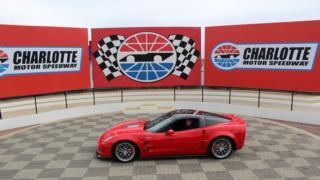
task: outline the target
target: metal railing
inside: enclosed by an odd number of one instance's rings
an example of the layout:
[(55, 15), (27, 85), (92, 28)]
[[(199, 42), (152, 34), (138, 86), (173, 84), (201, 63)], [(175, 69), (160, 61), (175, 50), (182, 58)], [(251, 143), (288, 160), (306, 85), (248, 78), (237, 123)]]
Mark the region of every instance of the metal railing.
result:
[(60, 109), (66, 109), (81, 106), (95, 105), (119, 102), (150, 101), (193, 101), (219, 103), (230, 104), (236, 104), (244, 106), (253, 106), (259, 108), (282, 108), (287, 110), (294, 111), (296, 107), (300, 107), (300, 111), (320, 112), (320, 93), (306, 93), (282, 91), (273, 91), (257, 89), (222, 88), (221, 88), (199, 86), (201, 87), (181, 87), (159, 88), (152, 88), (104, 89), (93, 89), (73, 91), (67, 91), (59, 93), (47, 94), (5, 99), (0, 99), (0, 119), (14, 117), (29, 114), (35, 114)]

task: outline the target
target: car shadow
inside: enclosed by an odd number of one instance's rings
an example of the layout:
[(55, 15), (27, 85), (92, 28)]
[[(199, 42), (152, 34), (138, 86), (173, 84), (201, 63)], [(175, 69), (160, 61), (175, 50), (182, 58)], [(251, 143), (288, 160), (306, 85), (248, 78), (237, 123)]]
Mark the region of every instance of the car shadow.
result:
[[(133, 161), (127, 163), (131, 163), (137, 161), (157, 161), (162, 162), (166, 161), (171, 162), (174, 160), (190, 160), (194, 159), (207, 161), (206, 160), (212, 161), (211, 160), (219, 160), (209, 156), (205, 155), (186, 155), (184, 156), (178, 156), (160, 157), (155, 157), (141, 158), (141, 159), (139, 158)], [(119, 162), (109, 157), (101, 157), (95, 156), (95, 158), (101, 161), (111, 162), (115, 163), (119, 163), (123, 164), (123, 162)]]

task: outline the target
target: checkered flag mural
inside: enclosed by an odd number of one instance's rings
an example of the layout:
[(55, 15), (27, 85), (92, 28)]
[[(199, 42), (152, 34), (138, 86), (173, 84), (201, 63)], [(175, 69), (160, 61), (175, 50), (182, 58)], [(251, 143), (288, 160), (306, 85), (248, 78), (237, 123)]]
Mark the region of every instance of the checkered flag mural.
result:
[[(120, 66), (118, 61), (117, 56), (119, 52), (119, 48), (124, 44), (124, 46), (128, 46), (127, 41), (124, 36), (120, 35), (111, 35), (101, 39), (98, 43), (98, 50), (93, 53), (93, 55), (97, 62), (100, 68), (103, 72), (106, 78), (110, 81), (115, 78), (122, 75), (127, 75)], [(170, 74), (176, 75), (185, 80), (187, 79), (199, 56), (200, 52), (195, 49), (195, 42), (190, 38), (186, 36), (177, 34), (179, 35), (170, 35), (167, 40), (170, 45), (171, 43), (176, 54), (173, 70), (170, 70)], [(149, 56), (150, 52), (146, 51), (147, 52), (142, 52), (140, 56)], [(128, 58), (137, 55), (136, 49), (132, 48), (136, 53), (132, 55), (129, 54), (126, 58)], [(141, 63), (141, 58), (137, 60)], [(132, 65), (131, 69), (134, 69), (134, 65)], [(141, 48), (144, 45), (139, 44)], [(153, 52), (153, 54), (159, 52), (157, 51)], [(146, 61), (150, 62), (150, 58)], [(140, 71), (142, 70), (141, 66)], [(153, 46), (155, 42), (153, 42)], [(122, 59), (120, 63), (123, 61)], [(161, 54), (161, 52), (158, 53)]]
[(111, 35), (101, 39), (98, 43), (98, 45), (99, 49), (93, 53), (93, 55), (97, 62), (100, 68), (103, 72), (106, 77), (109, 81), (115, 78), (116, 77), (123, 75), (122, 74), (119, 68), (117, 60), (117, 53), (120, 46), (125, 39), (125, 37), (120, 35)]
[(173, 74), (182, 78), (186, 80), (188, 77), (196, 61), (200, 54), (200, 52), (199, 51), (195, 49), (195, 42), (190, 38), (186, 36), (182, 35), (170, 35), (168, 39), (172, 43), (176, 50), (177, 55), (177, 59), (176, 66), (173, 72)]

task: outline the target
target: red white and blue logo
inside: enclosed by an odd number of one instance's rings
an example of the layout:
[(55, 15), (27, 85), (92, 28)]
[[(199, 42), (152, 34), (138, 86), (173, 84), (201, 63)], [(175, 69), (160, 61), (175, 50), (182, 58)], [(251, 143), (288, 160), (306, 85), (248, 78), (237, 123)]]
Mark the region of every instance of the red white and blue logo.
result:
[(229, 42), (219, 44), (213, 48), (211, 55), (211, 60), (214, 66), (222, 70), (247, 69), (279, 70), (312, 70), (316, 55), (317, 55), (318, 46), (318, 42), (289, 42), (267, 43), (233, 43)]
[(13, 75), (34, 74), (60, 73), (69, 72), (78, 72), (81, 70), (82, 52), (82, 47), (58, 47), (24, 46), (0, 46), (0, 77)]
[(98, 50), (93, 53), (97, 63), (108, 81), (110, 81), (120, 76), (124, 75), (135, 81), (142, 82), (155, 82), (163, 79), (167, 77), (171, 74), (179, 77), (185, 80), (187, 79), (197, 60), (201, 53), (196, 49), (194, 40), (186, 36), (179, 34), (175, 35), (175, 34), (165, 37), (157, 33), (151, 32), (141, 32), (127, 37), (127, 38), (121, 35), (116, 35), (116, 34), (105, 37), (98, 42)]
[(240, 59), (239, 54), (240, 56), (240, 51), (234, 46), (230, 44), (224, 44), (217, 47), (213, 50), (212, 59), (213, 64), (217, 67), (224, 70), (229, 70), (235, 68), (238, 63), (239, 63)]
[(170, 41), (161, 35), (154, 33), (149, 32), (145, 33), (141, 33), (135, 34), (125, 40), (120, 47), (118, 53), (117, 58), (119, 66), (123, 73), (133, 80), (147, 82), (151, 82), (160, 80), (164, 78), (170, 74), (175, 66), (176, 62), (176, 52), (174, 47)]
[(8, 60), (9, 58), (8, 56), (4, 51), (0, 50), (0, 77), (3, 73), (3, 72), (7, 70), (9, 66)]

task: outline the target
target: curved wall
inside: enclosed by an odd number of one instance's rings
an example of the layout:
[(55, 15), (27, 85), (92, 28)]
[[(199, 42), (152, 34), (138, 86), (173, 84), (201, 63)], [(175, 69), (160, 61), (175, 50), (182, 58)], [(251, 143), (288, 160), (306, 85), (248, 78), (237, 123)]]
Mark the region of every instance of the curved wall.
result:
[(95, 113), (101, 113), (119, 111), (125, 111), (128, 113), (131, 111), (144, 111), (150, 113), (154, 111), (168, 111), (174, 108), (194, 108), (217, 112), (232, 113), (255, 116), (267, 118), (315, 124), (320, 124), (320, 94), (296, 93), (273, 91), (266, 91), (239, 89), (215, 88), (159, 88), (157, 89), (130, 89), (83, 91), (79, 91), (21, 98), (0, 100), (0, 107), (2, 118), (0, 121), (0, 130), (41, 123), (50, 120), (64, 119), (70, 117), (86, 116)]

